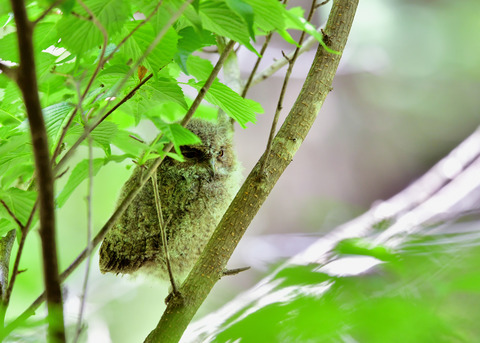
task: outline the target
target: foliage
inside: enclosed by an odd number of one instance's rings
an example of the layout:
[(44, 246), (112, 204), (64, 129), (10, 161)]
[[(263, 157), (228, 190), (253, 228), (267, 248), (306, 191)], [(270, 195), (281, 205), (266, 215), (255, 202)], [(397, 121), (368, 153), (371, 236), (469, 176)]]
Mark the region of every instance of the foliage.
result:
[[(479, 236), (474, 223), (470, 223), (472, 232), (449, 234), (439, 234), (414, 237), (394, 251), (377, 245), (368, 250), (366, 241), (354, 240), (341, 241), (337, 246), (336, 253), (328, 263), (322, 265), (292, 266), (283, 267), (270, 282), (272, 290), (259, 301), (248, 305), (227, 318), (217, 332), (213, 341), (218, 342), (256, 342), (260, 341), (277, 342), (343, 342), (347, 341), (364, 342), (474, 342), (479, 334), (477, 323), (480, 318), (477, 310), (480, 299), (479, 275), (477, 266), (480, 255)], [(357, 266), (356, 270), (350, 272), (340, 267), (343, 260), (350, 268)], [(446, 229), (452, 232), (457, 231), (454, 225)]]
[[(221, 52), (228, 40), (234, 40), (259, 56), (252, 44), (259, 37), (275, 30), (289, 43), (296, 44), (287, 29), (296, 29), (311, 33), (324, 45), (314, 27), (303, 18), (303, 11), (296, 9), (288, 10), (277, 0), (258, 1), (254, 0), (197, 0), (193, 1), (167, 0), (159, 3), (141, 0), (93, 0), (56, 2), (48, 0), (27, 3), (28, 18), (35, 24), (33, 33), (35, 66), (41, 103), (54, 167), (68, 158), (78, 146), (92, 144), (96, 151), (96, 158), (91, 161), (91, 172), (89, 160), (69, 161), (68, 169), (63, 163), (56, 176), (65, 180), (62, 187), (56, 187), (56, 206), (59, 211), (81, 183), (90, 176), (94, 176), (109, 164), (131, 159), (141, 163), (150, 158), (164, 154), (163, 149), (171, 142), (175, 148), (170, 156), (182, 160), (179, 146), (198, 143), (199, 139), (179, 124), (194, 100), (185, 93), (200, 91), (213, 70), (213, 64), (201, 54), (202, 49), (212, 47)], [(24, 226), (32, 212), (36, 197), (34, 172), (35, 168), (26, 110), (19, 90), (8, 70), (15, 72), (20, 62), (16, 25), (8, 1), (0, 0), (0, 61), (3, 71), (0, 75), (0, 198), (6, 205), (0, 208), (0, 234), (19, 228), (15, 218)], [(194, 115), (212, 120), (210, 104), (219, 108), (244, 128), (256, 120), (256, 114), (263, 112), (260, 105), (239, 95), (227, 85), (216, 79), (205, 96), (205, 101)], [(136, 126), (146, 122), (157, 128), (158, 137), (149, 144), (148, 139), (133, 131)], [(19, 241), (24, 232), (19, 232)]]

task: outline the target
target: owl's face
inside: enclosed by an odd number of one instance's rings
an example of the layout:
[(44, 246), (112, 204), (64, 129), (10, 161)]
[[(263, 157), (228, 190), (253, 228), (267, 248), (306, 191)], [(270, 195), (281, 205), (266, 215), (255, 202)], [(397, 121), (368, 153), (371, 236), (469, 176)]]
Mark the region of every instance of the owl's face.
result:
[(181, 151), (185, 161), (181, 162), (171, 159), (165, 159), (164, 164), (177, 167), (176, 168), (185, 170), (195, 168), (197, 174), (202, 174), (207, 175), (212, 178), (219, 178), (228, 176), (236, 167), (236, 159), (232, 144), (232, 134), (227, 128), (216, 123), (197, 119), (192, 119), (186, 127), (197, 135), (201, 139), (202, 143), (196, 145), (182, 146)]

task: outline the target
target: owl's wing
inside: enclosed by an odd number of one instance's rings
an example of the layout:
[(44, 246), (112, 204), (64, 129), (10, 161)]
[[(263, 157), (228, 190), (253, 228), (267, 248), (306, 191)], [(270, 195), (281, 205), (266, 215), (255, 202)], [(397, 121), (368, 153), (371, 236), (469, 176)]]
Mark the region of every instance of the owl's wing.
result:
[[(144, 266), (149, 264), (156, 265), (159, 260), (163, 260), (162, 242), (152, 185), (149, 183), (144, 186), (142, 190), (117, 223), (107, 234), (100, 249), (100, 269), (102, 273), (110, 272), (127, 274), (132, 273)], [(184, 178), (174, 179), (163, 177), (159, 174), (159, 187), (163, 216), (166, 223), (167, 241), (176, 228), (181, 226), (184, 217), (188, 211), (189, 204), (197, 198), (198, 188), (198, 182), (187, 182)], [(126, 184), (126, 190), (133, 186), (134, 182), (129, 182), (135, 178), (135, 172), (131, 179)]]

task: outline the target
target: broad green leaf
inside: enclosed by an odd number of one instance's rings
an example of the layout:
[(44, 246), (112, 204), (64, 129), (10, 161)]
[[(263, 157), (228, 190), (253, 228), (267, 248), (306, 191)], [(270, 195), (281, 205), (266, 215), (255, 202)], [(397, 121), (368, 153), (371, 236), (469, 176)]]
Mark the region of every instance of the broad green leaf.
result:
[(18, 47), (17, 43), (16, 32), (12, 32), (0, 38), (0, 59), (17, 63), (19, 62)]
[(249, 33), (251, 38), (255, 41), (254, 25), (254, 14), (252, 6), (243, 0), (226, 0), (227, 6), (240, 16), (246, 23), (248, 28)]
[(159, 78), (158, 80), (151, 80), (149, 83), (145, 85), (144, 89), (151, 92), (152, 97), (151, 101), (170, 102), (174, 102), (186, 109), (187, 106), (183, 92), (181, 88), (174, 79)]
[[(31, 191), (27, 191), (16, 188), (10, 188), (8, 189), (0, 189), (0, 199), (3, 200), (19, 221), (24, 225), (26, 224), (35, 201), (38, 193)], [(0, 206), (0, 217), (5, 218), (11, 222), (16, 225), (15, 220), (11, 217), (3, 206)]]
[(193, 133), (187, 129), (176, 123), (170, 124), (163, 122), (159, 122), (158, 125), (164, 136), (166, 138), (174, 144), (175, 151), (181, 156), (180, 146), (185, 145), (189, 145), (198, 144), (202, 141)]
[(0, 218), (0, 236), (2, 237), (11, 230), (14, 229), (18, 229), (18, 225), (14, 224), (6, 219), (4, 218)]
[(227, 37), (242, 44), (252, 51), (258, 54), (250, 42), (249, 31), (246, 23), (233, 11), (228, 7), (224, 1), (220, 0), (208, 0), (200, 3), (200, 14), (204, 28), (221, 36)]
[(199, 81), (206, 81), (211, 73), (213, 69), (213, 65), (210, 61), (197, 56), (191, 55), (187, 61), (187, 69), (190, 75), (192, 75)]
[(110, 155), (110, 145), (118, 132), (118, 128), (116, 124), (110, 121), (104, 121), (94, 129), (91, 134), (93, 139), (95, 143), (99, 144), (105, 151), (107, 155)]
[[(127, 154), (130, 158), (139, 158), (143, 151), (146, 151), (149, 147), (146, 143), (141, 142), (142, 138), (136, 134), (125, 130), (119, 130), (116, 135), (112, 140), (112, 144)], [(136, 139), (132, 137), (138, 138)]]
[(204, 47), (214, 45), (216, 44), (214, 35), (210, 31), (202, 30), (195, 30), (191, 27), (187, 27), (178, 32), (179, 36), (178, 47), (175, 57), (176, 62), (187, 75), (187, 60), (192, 53), (197, 50)]
[(274, 30), (285, 30), (285, 21), (284, 19), (286, 10), (283, 5), (279, 1), (275, 0), (242, 0), (246, 3), (250, 5), (253, 9), (255, 17), (255, 23), (263, 30), (267, 32)]
[[(251, 104), (251, 100), (247, 101), (235, 92), (225, 85), (217, 81), (215, 81), (208, 91), (205, 97), (206, 101), (221, 108), (228, 115), (239, 123), (241, 127), (246, 128), (246, 123), (250, 122), (255, 123), (256, 121), (256, 116)], [(205, 82), (194, 83), (193, 80), (189, 80), (188, 84), (200, 91)]]
[(69, 113), (73, 110), (74, 106), (69, 103), (63, 102), (61, 103), (55, 104), (47, 107), (42, 110), (44, 117), (51, 152), (52, 152), (60, 138), (63, 128), (66, 123), (66, 119)]
[[(67, 49), (75, 54), (82, 54), (87, 52), (93, 48), (102, 45), (103, 37), (101, 32), (92, 21), (78, 18), (72, 15), (64, 15), (57, 25), (58, 35), (61, 39), (61, 45), (66, 47)], [(84, 3), (96, 16), (99, 21), (106, 30), (109, 36), (112, 36), (119, 32), (130, 16), (129, 2), (125, 0), (85, 0)], [(74, 10), (85, 18), (89, 16), (82, 7), (77, 3)]]
[[(173, 28), (169, 28), (165, 35), (146, 58), (142, 64), (151, 72), (157, 73), (162, 68), (172, 60), (176, 52), (177, 46), (178, 36), (176, 32)], [(134, 60), (138, 60), (145, 52), (155, 39), (158, 33), (149, 22), (138, 29), (128, 41), (120, 48), (121, 52)], [(126, 25), (128, 32), (139, 24), (134, 22)]]
[[(58, 207), (62, 207), (73, 192), (83, 181), (89, 177), (89, 160), (85, 159), (76, 165), (76, 166), (72, 171), (66, 184), (56, 198), (56, 202)], [(95, 176), (103, 165), (105, 164), (105, 160), (101, 158), (93, 159), (93, 176)]]

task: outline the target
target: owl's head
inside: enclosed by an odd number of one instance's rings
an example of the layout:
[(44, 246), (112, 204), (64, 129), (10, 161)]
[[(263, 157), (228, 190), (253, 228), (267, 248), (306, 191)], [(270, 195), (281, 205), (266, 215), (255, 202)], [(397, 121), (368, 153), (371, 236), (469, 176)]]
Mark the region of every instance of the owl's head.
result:
[(170, 159), (166, 164), (173, 164), (182, 169), (193, 167), (200, 173), (207, 173), (212, 177), (217, 178), (227, 176), (237, 169), (237, 162), (233, 146), (233, 134), (230, 126), (195, 118), (190, 121), (186, 127), (200, 138), (202, 142), (195, 145), (181, 146), (181, 151), (185, 161), (181, 162)]

